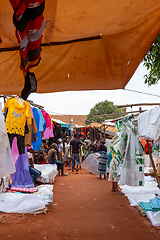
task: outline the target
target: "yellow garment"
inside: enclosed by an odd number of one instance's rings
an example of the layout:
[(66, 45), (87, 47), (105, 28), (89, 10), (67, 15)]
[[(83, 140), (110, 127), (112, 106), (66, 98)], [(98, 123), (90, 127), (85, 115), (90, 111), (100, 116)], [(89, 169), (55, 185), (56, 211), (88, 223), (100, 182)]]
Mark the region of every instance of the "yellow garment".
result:
[(30, 147), (31, 146), (32, 138), (32, 131), (34, 134), (37, 133), (37, 128), (36, 123), (34, 117), (34, 116), (33, 114), (32, 123), (31, 125), (28, 125), (29, 132), (25, 134), (25, 145), (26, 147)]
[(51, 122), (51, 128), (53, 131), (54, 126), (51, 115), (49, 113), (49, 115)]
[(23, 136), (24, 136), (25, 132), (25, 129), (26, 119), (29, 126), (32, 122), (31, 119), (31, 115), (30, 104), (22, 99), (18, 97), (14, 97), (16, 98), (8, 98), (5, 104), (3, 111), (4, 112), (7, 107), (8, 110), (6, 118), (6, 129), (7, 133), (20, 135)]

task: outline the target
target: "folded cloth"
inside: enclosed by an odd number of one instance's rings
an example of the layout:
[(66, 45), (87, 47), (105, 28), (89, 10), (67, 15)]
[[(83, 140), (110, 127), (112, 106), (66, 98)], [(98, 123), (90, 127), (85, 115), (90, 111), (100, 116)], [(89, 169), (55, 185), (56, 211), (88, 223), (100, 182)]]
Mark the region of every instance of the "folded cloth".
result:
[(11, 187), (10, 190), (13, 191), (18, 192), (29, 193), (33, 193), (38, 191), (38, 189), (36, 188), (30, 188), (16, 187)]
[(155, 207), (157, 209), (158, 207), (160, 211), (160, 201), (156, 196), (154, 199), (150, 199), (149, 201), (151, 205), (151, 206), (154, 210)]
[(158, 208), (152, 208), (151, 204), (149, 203), (151, 202), (139, 202), (138, 204), (146, 211), (159, 211), (160, 209)]

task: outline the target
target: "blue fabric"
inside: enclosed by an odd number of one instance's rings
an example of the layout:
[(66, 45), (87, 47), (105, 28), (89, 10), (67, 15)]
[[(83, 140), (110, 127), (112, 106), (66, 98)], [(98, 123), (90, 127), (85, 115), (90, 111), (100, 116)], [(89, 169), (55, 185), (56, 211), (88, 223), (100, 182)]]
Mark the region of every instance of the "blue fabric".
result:
[(15, 165), (16, 167), (16, 171), (15, 173), (11, 175), (12, 179), (12, 186), (17, 187), (34, 187), (34, 184), (33, 184), (31, 176), (29, 170), (28, 161), (27, 152), (27, 148), (25, 148), (25, 154), (19, 155)]
[(110, 163), (112, 159), (112, 152), (110, 151), (108, 155), (108, 159), (107, 164), (108, 170), (110, 167)]
[(139, 202), (138, 204), (146, 211), (159, 211), (160, 209), (158, 208), (152, 208), (151, 204), (149, 203), (151, 202)]
[(160, 201), (156, 196), (154, 199), (150, 199), (149, 201), (151, 205), (151, 206), (154, 210), (156, 208), (157, 209), (158, 207), (160, 211)]
[(37, 128), (36, 139), (37, 137), (36, 141), (32, 141), (32, 144), (33, 150), (41, 150), (42, 138), (42, 132), (44, 132), (46, 128), (46, 122), (40, 109), (34, 108), (33, 107), (33, 112)]

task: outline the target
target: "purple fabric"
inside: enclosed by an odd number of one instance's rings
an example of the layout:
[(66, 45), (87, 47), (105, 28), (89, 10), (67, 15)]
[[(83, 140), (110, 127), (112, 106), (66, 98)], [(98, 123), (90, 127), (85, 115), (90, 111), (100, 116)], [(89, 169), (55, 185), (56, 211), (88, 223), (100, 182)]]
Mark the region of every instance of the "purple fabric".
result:
[(31, 176), (29, 170), (28, 161), (27, 152), (27, 148), (25, 148), (25, 154), (19, 155), (15, 164), (16, 168), (16, 172), (15, 173), (11, 175), (12, 179), (12, 186), (15, 187), (34, 187), (34, 184), (33, 184)]

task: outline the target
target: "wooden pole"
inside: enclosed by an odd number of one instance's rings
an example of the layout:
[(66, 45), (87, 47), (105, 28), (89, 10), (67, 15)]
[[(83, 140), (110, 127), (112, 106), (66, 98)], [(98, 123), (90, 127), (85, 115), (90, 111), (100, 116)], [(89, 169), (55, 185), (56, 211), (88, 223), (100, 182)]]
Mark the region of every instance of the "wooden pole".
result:
[(148, 151), (150, 159), (154, 172), (158, 185), (158, 188), (160, 188), (160, 180), (158, 176), (157, 172), (153, 159), (152, 154), (150, 149), (149, 140), (146, 140), (148, 149)]

